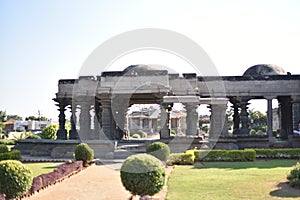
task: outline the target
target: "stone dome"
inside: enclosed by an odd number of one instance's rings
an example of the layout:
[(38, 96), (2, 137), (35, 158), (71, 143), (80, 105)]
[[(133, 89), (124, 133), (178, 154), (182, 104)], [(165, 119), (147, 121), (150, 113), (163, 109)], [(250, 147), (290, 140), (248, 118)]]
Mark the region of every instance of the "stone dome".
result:
[(136, 65), (131, 65), (124, 69), (123, 72), (125, 73), (133, 71), (139, 73), (139, 72), (143, 72), (151, 70), (156, 70), (151, 67), (147, 65), (142, 64), (138, 64)]
[(283, 75), (287, 73), (280, 67), (276, 65), (268, 64), (259, 64), (248, 68), (244, 73), (243, 76), (248, 76), (255, 77), (269, 75)]

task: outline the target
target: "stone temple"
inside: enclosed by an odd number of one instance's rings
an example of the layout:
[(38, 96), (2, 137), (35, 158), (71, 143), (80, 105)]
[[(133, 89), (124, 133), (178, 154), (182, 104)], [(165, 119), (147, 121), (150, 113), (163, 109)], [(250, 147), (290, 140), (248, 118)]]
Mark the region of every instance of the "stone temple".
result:
[[(126, 114), (130, 106), (134, 104), (159, 104), (161, 109), (161, 127), (159, 131), (161, 141), (182, 144), (188, 139), (192, 140), (188, 148), (202, 144), (211, 145), (218, 149), (240, 149), (256, 147), (262, 148), (283, 147), (300, 147), (300, 137), (293, 135), (293, 129), (297, 127), (300, 117), (300, 75), (294, 75), (275, 65), (265, 64), (260, 64), (248, 68), (242, 76), (198, 76), (194, 73), (173, 74), (161, 69), (156, 69), (146, 65), (132, 65), (121, 71), (106, 71), (97, 76), (81, 76), (77, 79), (61, 79), (58, 83), (58, 91), (54, 100), (59, 109), (59, 129), (57, 133), (57, 139), (67, 140), (67, 132), (65, 128), (65, 113), (68, 108), (71, 112), (71, 129), (69, 135), (69, 140), (93, 141), (95, 143), (102, 141), (124, 141), (127, 135), (126, 124)], [(248, 106), (251, 99), (267, 99), (267, 136), (249, 136), (249, 129)], [(182, 103), (186, 110), (186, 136), (182, 138), (171, 137), (169, 127), (169, 114), (174, 103)], [(210, 109), (211, 115), (209, 137), (207, 141), (200, 141), (197, 134), (198, 118), (196, 110), (200, 104), (206, 104)], [(278, 99), (280, 137), (278, 142), (272, 135), (272, 99)], [(229, 101), (233, 108), (233, 135), (228, 135), (226, 125), (226, 110)]]

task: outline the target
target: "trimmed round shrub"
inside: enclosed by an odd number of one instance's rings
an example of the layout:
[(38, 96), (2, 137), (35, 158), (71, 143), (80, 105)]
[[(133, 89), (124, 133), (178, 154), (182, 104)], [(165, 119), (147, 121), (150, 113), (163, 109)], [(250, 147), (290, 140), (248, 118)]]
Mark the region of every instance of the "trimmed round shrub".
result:
[(21, 163), (20, 161), (11, 160), (7, 160), (5, 161), (1, 161), (0, 164), (0, 193), (4, 194), (6, 198), (6, 199), (10, 199), (19, 197), (21, 196), (29, 190), (31, 186), (33, 178), (33, 174), (31, 170), (26, 166)]
[(162, 142), (155, 142), (147, 146), (146, 151), (146, 153), (150, 154), (162, 161), (166, 161), (168, 158), (170, 153), (170, 149), (168, 145)]
[(94, 152), (93, 149), (90, 148), (88, 144), (84, 143), (80, 143), (82, 144), (78, 144), (75, 148), (75, 159), (78, 160), (82, 160), (84, 164), (86, 164), (93, 160), (94, 156)]
[(130, 137), (135, 138), (140, 138), (142, 137), (138, 134), (134, 134)]
[(40, 136), (33, 134), (31, 135), (30, 135), (25, 139), (34, 139), (39, 140), (42, 138)]
[(4, 144), (0, 144), (0, 153), (5, 153), (9, 152), (9, 148)]
[(300, 188), (300, 163), (297, 163), (294, 167), (290, 172), (287, 177), (288, 181), (289, 179), (289, 184), (291, 187)]
[(151, 155), (147, 154), (139, 154), (130, 156), (126, 159), (122, 165), (120, 172), (121, 180), (124, 187), (134, 195), (142, 195), (140, 196), (149, 195), (151, 196), (157, 193), (164, 187), (165, 181), (166, 176), (165, 169), (163, 165), (160, 160)]
[(147, 133), (141, 130), (140, 130), (135, 133), (139, 135), (140, 135), (141, 138), (147, 138)]
[(58, 130), (58, 126), (56, 124), (53, 124), (49, 125), (42, 129), (41, 136), (44, 139), (56, 139), (57, 135), (56, 137), (56, 134)]

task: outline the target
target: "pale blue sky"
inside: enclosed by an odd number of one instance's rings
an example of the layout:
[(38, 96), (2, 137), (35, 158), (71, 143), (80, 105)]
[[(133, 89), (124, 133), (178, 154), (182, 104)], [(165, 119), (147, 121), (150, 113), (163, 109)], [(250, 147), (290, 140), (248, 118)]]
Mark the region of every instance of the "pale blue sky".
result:
[[(76, 78), (83, 63), (89, 54), (103, 42), (120, 33), (140, 28), (160, 28), (172, 30), (185, 35), (198, 43), (212, 59), (221, 75), (242, 75), (245, 70), (252, 65), (264, 63), (276, 64), (293, 74), (300, 74), (299, 68), (300, 64), (300, 1), (294, 0), (256, 0), (242, 1), (237, 0), (185, 1), (163, 1), (121, 0), (103, 1), (45, 0), (41, 1), (35, 0), (18, 1), (12, 0), (0, 0), (0, 64), (1, 74), (0, 83), (1, 87), (0, 110), (6, 110), (8, 114), (17, 114), (22, 116), (37, 115), (39, 109), (43, 115), (56, 120), (58, 113), (52, 99), (56, 95), (58, 79)], [(136, 64), (133, 57), (132, 64)]]

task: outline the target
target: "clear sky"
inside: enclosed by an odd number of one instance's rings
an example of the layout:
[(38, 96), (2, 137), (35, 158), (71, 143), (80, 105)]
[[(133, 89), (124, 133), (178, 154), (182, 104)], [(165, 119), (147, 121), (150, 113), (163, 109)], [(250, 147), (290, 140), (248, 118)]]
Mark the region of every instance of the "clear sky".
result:
[[(25, 0), (0, 0), (0, 7), (0, 83), (1, 87), (0, 100), (0, 110), (6, 110), (7, 114), (16, 114), (25, 117), (31, 115), (37, 115), (39, 109), (42, 115), (56, 120), (58, 113), (52, 99), (56, 96), (58, 79), (76, 78), (83, 63), (90, 53), (102, 43), (115, 35), (138, 28), (161, 28), (171, 30), (185, 35), (196, 42), (204, 49), (214, 62), (220, 75), (242, 75), (247, 68), (256, 64), (275, 64), (294, 74), (300, 74), (300, 11), (300, 1), (296, 0), (204, 0), (170, 1), (148, 0), (106, 0), (89, 1), (69, 0)], [(135, 61), (133, 56), (132, 64), (141, 63), (141, 60)]]

